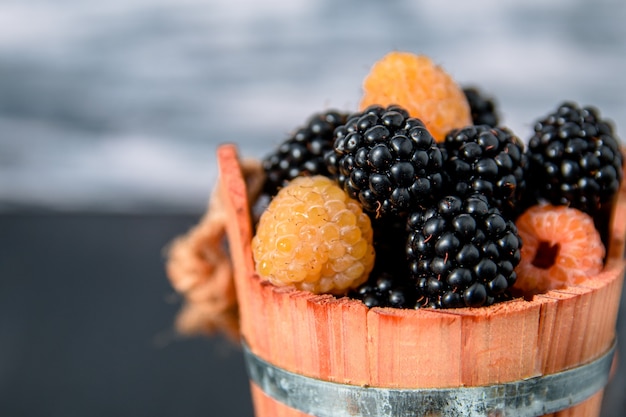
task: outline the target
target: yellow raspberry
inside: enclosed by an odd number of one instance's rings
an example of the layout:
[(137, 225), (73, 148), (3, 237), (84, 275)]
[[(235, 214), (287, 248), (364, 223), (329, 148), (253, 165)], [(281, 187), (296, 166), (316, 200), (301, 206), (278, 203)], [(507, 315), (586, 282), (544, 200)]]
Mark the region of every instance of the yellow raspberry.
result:
[(405, 108), (411, 116), (422, 120), (437, 142), (442, 142), (449, 131), (455, 128), (461, 128), (472, 124), (470, 107), (463, 91), (447, 73), (440, 67), (434, 64), (428, 57), (405, 52), (391, 52), (373, 65), (363, 84), (364, 93), (360, 105), (361, 110), (375, 104), (386, 106), (394, 104)]
[(374, 265), (373, 233), (370, 219), (362, 210), (360, 205), (353, 200), (331, 180), (324, 176), (296, 177), (276, 195), (261, 216), (252, 244), (252, 249), (257, 272), (261, 277), (278, 286), (294, 286), (299, 289), (319, 293), (344, 294), (366, 281)]

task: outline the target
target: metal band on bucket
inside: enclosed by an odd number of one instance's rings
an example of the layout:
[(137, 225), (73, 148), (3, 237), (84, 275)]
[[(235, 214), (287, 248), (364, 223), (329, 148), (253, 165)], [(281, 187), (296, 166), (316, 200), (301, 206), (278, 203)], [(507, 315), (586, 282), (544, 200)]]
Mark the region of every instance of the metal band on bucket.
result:
[(552, 374), (506, 383), (487, 386), (449, 388), (403, 389), (356, 386), (326, 381), (297, 374), (275, 366), (257, 356), (243, 342), (243, 351), (250, 379), (266, 394), (277, 401), (297, 410), (316, 417), (417, 417), (421, 416), (462, 417), (496, 416), (535, 417), (569, 408), (585, 400), (603, 388), (608, 381), (616, 343), (598, 359), (578, 367)]

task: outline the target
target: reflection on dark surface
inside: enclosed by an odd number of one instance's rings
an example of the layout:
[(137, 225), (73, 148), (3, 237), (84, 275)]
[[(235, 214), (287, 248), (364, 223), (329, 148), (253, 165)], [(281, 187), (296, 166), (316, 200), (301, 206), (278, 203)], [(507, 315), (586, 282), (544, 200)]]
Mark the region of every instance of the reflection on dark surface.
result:
[(247, 378), (239, 348), (224, 337), (181, 339), (172, 331), (172, 323), (179, 306), (164, 272), (162, 250), (173, 237), (185, 231), (196, 219), (191, 216), (24, 215), (0, 215), (0, 416), (64, 416), (253, 416)]

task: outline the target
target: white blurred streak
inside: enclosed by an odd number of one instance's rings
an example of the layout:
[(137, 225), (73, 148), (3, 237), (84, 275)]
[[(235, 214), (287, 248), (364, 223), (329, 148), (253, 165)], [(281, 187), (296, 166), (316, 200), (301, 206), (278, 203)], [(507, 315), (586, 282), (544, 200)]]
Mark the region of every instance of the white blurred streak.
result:
[(312, 114), (329, 108), (350, 111), (357, 109), (362, 81), (372, 63), (390, 50), (399, 49), (428, 54), (462, 84), (474, 84), (496, 97), (505, 123), (523, 138), (527, 137), (534, 120), (565, 99), (596, 105), (623, 130), (626, 117), (626, 24), (626, 1), (600, 0), (591, 5), (580, 0), (501, 2), (495, 0), (418, 2), (407, 0), (385, 2), (254, 0), (213, 1), (193, 0), (133, 0), (87, 1), (6, 0), (0, 2), (0, 209), (27, 204), (66, 210), (100, 208), (109, 210), (150, 209), (202, 210), (215, 175), (215, 148), (222, 142), (236, 142), (244, 155), (262, 157)]

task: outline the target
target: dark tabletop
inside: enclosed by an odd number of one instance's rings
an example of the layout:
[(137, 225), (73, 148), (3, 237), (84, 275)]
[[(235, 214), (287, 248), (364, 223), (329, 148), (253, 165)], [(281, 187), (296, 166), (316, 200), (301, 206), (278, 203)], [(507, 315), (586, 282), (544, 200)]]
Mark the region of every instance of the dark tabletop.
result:
[[(163, 249), (171, 240), (197, 222), (199, 215), (5, 214), (0, 215), (0, 415), (25, 417), (122, 416), (253, 416), (248, 383), (239, 347), (223, 336), (182, 339), (173, 331), (173, 321), (181, 303), (165, 277)], [(626, 367), (623, 363), (606, 391), (603, 417), (623, 416), (626, 409)], [(619, 325), (623, 341), (626, 336), (625, 310), (623, 302)], [(621, 358), (626, 358), (626, 341), (619, 345)]]
[(2, 215), (0, 221), (0, 416), (154, 416), (253, 416), (247, 377), (239, 348), (224, 337), (181, 339), (173, 330), (173, 321), (180, 304), (165, 275), (163, 248), (173, 237), (186, 231), (197, 219), (193, 216), (73, 215)]

